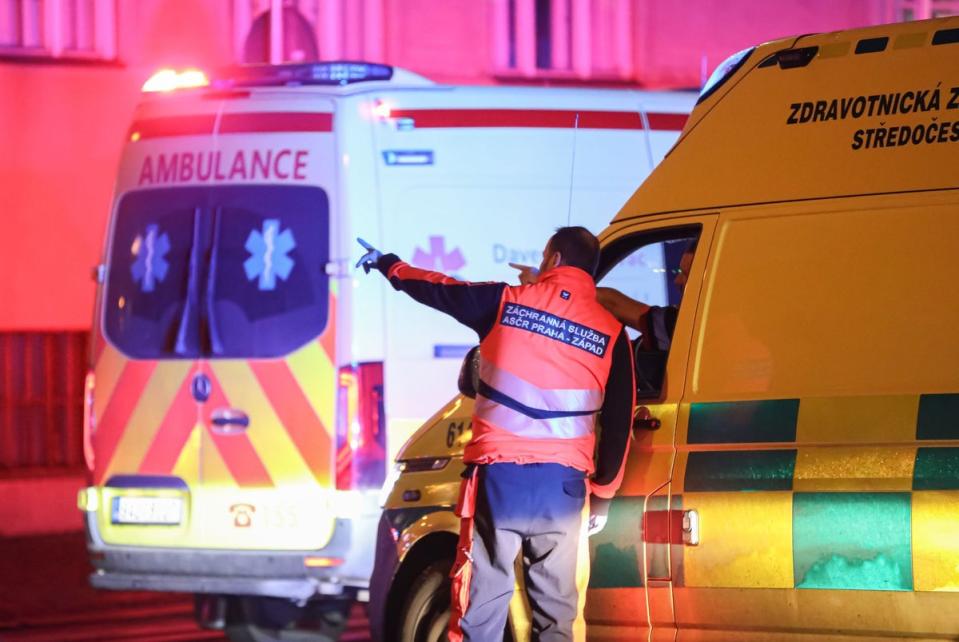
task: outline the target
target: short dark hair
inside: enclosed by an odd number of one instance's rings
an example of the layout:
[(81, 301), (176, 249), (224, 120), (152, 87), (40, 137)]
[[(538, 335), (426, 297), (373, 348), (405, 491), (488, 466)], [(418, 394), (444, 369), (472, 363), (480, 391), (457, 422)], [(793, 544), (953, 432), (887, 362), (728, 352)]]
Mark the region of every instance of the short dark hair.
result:
[(562, 258), (562, 265), (566, 265), (579, 268), (594, 276), (599, 262), (599, 242), (596, 236), (587, 229), (579, 226), (557, 228), (556, 232), (551, 236), (548, 245), (550, 251), (560, 253)]

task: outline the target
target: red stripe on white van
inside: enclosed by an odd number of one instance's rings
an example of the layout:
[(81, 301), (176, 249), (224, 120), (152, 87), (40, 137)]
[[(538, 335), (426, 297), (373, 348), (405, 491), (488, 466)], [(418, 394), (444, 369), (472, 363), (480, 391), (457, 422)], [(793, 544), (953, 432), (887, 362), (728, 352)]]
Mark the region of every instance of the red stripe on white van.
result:
[(312, 113), (294, 112), (290, 113), (270, 112), (268, 113), (232, 113), (223, 115), (218, 132), (223, 134), (234, 133), (293, 132), (332, 132), (333, 113)]
[[(390, 118), (412, 118), (416, 128), (472, 128), (495, 127), (557, 128), (612, 129), (635, 130), (644, 129), (644, 124), (639, 112), (608, 111), (493, 109), (400, 109), (391, 111)], [(681, 130), (687, 118), (686, 114), (660, 113), (648, 113), (650, 130)], [(576, 125), (577, 114), (580, 120)]]
[(145, 119), (134, 121), (129, 131), (129, 137), (135, 137), (140, 139), (177, 136), (200, 135), (207, 135), (212, 134), (215, 122), (215, 114), (202, 115), (174, 116)]
[[(239, 113), (223, 114), (218, 131), (223, 134), (248, 133), (313, 132), (332, 132), (333, 113), (273, 112), (264, 113)], [(216, 115), (206, 115), (161, 117), (135, 121), (129, 131), (129, 137), (140, 139), (213, 134)]]

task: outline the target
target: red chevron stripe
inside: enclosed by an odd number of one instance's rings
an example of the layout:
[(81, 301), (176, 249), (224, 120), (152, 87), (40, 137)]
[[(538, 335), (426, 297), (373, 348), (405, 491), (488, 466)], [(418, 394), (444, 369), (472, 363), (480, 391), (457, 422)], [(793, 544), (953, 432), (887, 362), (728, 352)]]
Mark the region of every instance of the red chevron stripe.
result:
[(186, 375), (157, 432), (139, 468), (139, 472), (145, 474), (171, 474), (190, 436), (198, 418), (197, 405), (191, 394), (191, 383), (196, 370), (194, 366)]
[(94, 333), (94, 355), (93, 362), (94, 366), (98, 363), (106, 347), (106, 342), (103, 335), (99, 330)]
[(269, 473), (264, 466), (245, 431), (227, 435), (218, 433), (213, 430), (210, 415), (214, 409), (232, 407), (214, 373), (208, 373), (212, 383), (212, 394), (203, 407), (203, 419), (209, 433), (223, 460), (237, 484), (242, 487), (271, 487), (275, 485)]
[(329, 309), (327, 319), (328, 319), (327, 326), (319, 341), (331, 362), (335, 364), (336, 323), (337, 305), (337, 297), (331, 294), (329, 297)]
[(122, 435), (150, 377), (156, 368), (156, 361), (128, 361), (124, 367), (111, 397), (99, 420), (93, 438), (95, 453), (95, 462), (94, 480), (96, 484), (101, 484), (108, 469), (117, 446)]
[(317, 415), (286, 363), (281, 361), (250, 362), (253, 372), (281, 422), (319, 484), (326, 485), (330, 484), (330, 465), (331, 441), (322, 421)]

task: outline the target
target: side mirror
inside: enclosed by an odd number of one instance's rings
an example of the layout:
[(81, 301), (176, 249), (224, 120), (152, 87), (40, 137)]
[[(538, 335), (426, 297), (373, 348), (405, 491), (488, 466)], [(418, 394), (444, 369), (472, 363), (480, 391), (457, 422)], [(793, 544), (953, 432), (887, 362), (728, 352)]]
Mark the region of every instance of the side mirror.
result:
[(458, 378), (458, 388), (461, 394), (475, 400), (479, 383), (479, 369), (480, 357), (479, 346), (477, 345), (470, 349), (464, 358), (461, 367)]

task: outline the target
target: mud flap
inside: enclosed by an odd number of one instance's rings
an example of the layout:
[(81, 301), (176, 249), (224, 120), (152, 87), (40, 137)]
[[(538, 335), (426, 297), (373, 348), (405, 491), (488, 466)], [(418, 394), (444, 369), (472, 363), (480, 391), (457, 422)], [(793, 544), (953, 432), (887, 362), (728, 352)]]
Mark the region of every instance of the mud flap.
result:
[(456, 551), (456, 557), (450, 573), (451, 583), (451, 613), (448, 640), (452, 642), (462, 642), (463, 638), (460, 622), (468, 606), (470, 584), (472, 572), (472, 545), (476, 499), (478, 482), (478, 468), (472, 465), (464, 473), (455, 513), (461, 520), (459, 538)]

